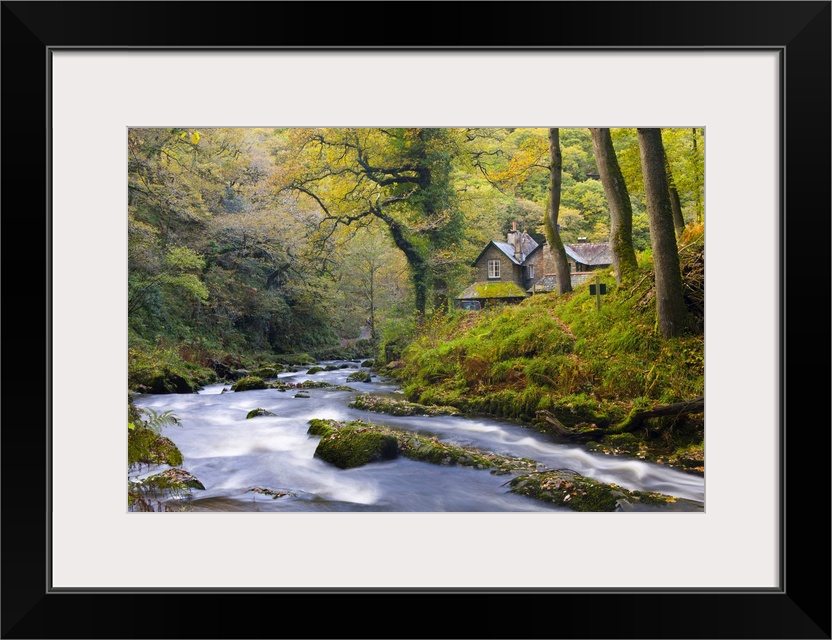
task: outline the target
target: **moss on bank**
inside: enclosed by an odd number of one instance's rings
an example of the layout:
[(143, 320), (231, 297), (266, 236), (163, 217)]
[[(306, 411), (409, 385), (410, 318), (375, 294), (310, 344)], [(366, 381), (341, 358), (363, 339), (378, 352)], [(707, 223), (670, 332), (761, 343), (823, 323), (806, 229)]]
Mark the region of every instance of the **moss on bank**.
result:
[[(621, 424), (632, 412), (700, 397), (704, 394), (704, 338), (699, 320), (702, 311), (695, 295), (687, 296), (692, 328), (682, 337), (664, 340), (657, 333), (652, 264), (643, 257), (638, 275), (619, 287), (610, 272), (598, 273), (607, 290), (600, 313), (586, 283), (568, 294), (538, 294), (515, 305), (498, 306), (477, 312), (458, 312), (436, 316), (422, 328), (419, 337), (402, 352), (402, 366), (389, 372), (402, 386), (407, 401), (424, 405), (452, 406), (469, 415), (487, 415), (528, 424), (559, 437), (563, 436), (540, 415), (546, 411), (564, 426), (581, 434), (583, 442), (597, 440), (598, 450), (643, 458), (696, 470), (704, 469), (704, 460), (694, 460), (676, 452), (688, 449), (701, 451), (704, 435), (704, 415), (649, 419), (623, 438), (628, 446), (605, 434)], [(701, 241), (691, 238), (681, 255), (687, 293), (701, 291), (701, 269), (693, 268), (704, 260)]]

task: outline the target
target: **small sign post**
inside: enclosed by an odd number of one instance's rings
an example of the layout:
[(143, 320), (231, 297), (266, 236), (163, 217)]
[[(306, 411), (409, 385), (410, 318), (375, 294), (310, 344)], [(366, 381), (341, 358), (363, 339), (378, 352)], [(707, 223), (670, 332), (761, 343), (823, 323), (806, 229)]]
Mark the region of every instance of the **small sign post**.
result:
[(607, 293), (606, 288), (606, 284), (599, 283), (599, 277), (600, 276), (596, 275), (595, 280), (595, 284), (590, 284), (589, 291), (591, 295), (595, 295), (596, 299), (597, 310), (600, 312), (601, 308), (601, 295), (605, 295)]

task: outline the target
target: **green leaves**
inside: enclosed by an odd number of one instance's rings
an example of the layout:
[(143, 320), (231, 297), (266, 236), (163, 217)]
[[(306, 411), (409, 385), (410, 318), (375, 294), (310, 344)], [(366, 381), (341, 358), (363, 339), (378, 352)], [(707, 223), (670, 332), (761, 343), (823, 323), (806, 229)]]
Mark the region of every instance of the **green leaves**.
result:
[(179, 418), (174, 414), (172, 410), (167, 410), (159, 414), (154, 410), (146, 407), (143, 411), (147, 417), (144, 421), (144, 426), (159, 435), (162, 428), (169, 426), (182, 426)]
[(197, 251), (185, 246), (173, 246), (168, 249), (165, 258), (167, 264), (170, 268), (182, 271), (197, 270), (202, 270), (205, 266), (205, 260)]

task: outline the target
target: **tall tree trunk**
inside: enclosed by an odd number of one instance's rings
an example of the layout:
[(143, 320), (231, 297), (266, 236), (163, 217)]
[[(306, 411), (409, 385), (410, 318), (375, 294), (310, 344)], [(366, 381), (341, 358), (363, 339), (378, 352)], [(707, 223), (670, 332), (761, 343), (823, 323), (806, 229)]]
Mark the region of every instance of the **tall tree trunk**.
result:
[(674, 182), (672, 170), (667, 156), (665, 156), (665, 161), (672, 214), (677, 238), (681, 235), (685, 227), (685, 223), (681, 208), (680, 198)]
[(422, 250), (414, 243), (406, 232), (404, 226), (389, 215), (380, 207), (371, 207), (372, 213), (386, 224), (390, 232), (395, 245), (403, 252), (411, 270), (411, 277), (414, 287), (415, 303), (417, 318), (417, 324), (421, 325), (425, 316), (430, 288), (430, 274), (429, 263)]
[[(695, 203), (697, 215), (697, 222), (702, 223), (703, 209), (701, 194), (702, 184), (704, 176), (697, 170), (695, 174)], [(695, 158), (698, 152), (697, 137), (697, 132), (696, 128), (691, 128), (693, 154)], [(699, 167), (698, 163), (694, 166)]]
[(647, 205), (654, 265), (657, 307), (657, 319), (660, 333), (663, 339), (681, 335), (685, 329), (686, 315), (680, 264), (674, 229), (665, 164), (665, 157), (660, 128), (638, 128), (638, 138)]
[(550, 192), (546, 223), (547, 237), (554, 260), (559, 294), (572, 291), (570, 271), (564, 246), (559, 234), (558, 225), (559, 206), (561, 195), (562, 171), (562, 156), (559, 143), (559, 128), (550, 128), (548, 133), (550, 157)]
[(607, 198), (611, 219), (610, 242), (617, 284), (629, 280), (637, 272), (638, 266), (632, 239), (632, 205), (621, 170), (616, 157), (609, 128), (590, 128), (594, 154), (601, 181)]

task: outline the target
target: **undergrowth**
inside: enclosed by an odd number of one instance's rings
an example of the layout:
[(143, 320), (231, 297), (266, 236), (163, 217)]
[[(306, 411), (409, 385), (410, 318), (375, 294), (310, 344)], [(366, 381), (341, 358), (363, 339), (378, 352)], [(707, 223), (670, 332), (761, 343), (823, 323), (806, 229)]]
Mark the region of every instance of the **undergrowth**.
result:
[[(641, 256), (639, 273), (627, 283), (618, 287), (611, 272), (599, 273), (600, 281), (608, 286), (599, 312), (587, 282), (568, 294), (537, 294), (515, 305), (495, 306), (479, 312), (457, 311), (433, 320), (402, 353), (403, 367), (396, 372), (408, 401), (417, 403), (454, 406), (470, 414), (482, 414), (539, 424), (538, 411), (550, 411), (566, 426), (585, 423), (603, 427), (621, 422), (635, 406), (648, 407), (694, 398), (704, 394), (704, 339), (698, 301), (688, 300), (691, 321), (687, 334), (677, 338), (662, 340), (657, 328), (652, 266), (649, 256)], [(686, 291), (703, 291), (698, 265), (703, 264), (701, 238), (694, 229), (680, 240)], [(690, 430), (681, 443), (669, 427), (666, 446), (675, 450), (701, 443), (702, 428)], [(649, 428), (663, 425), (648, 420), (646, 439), (650, 439)]]

